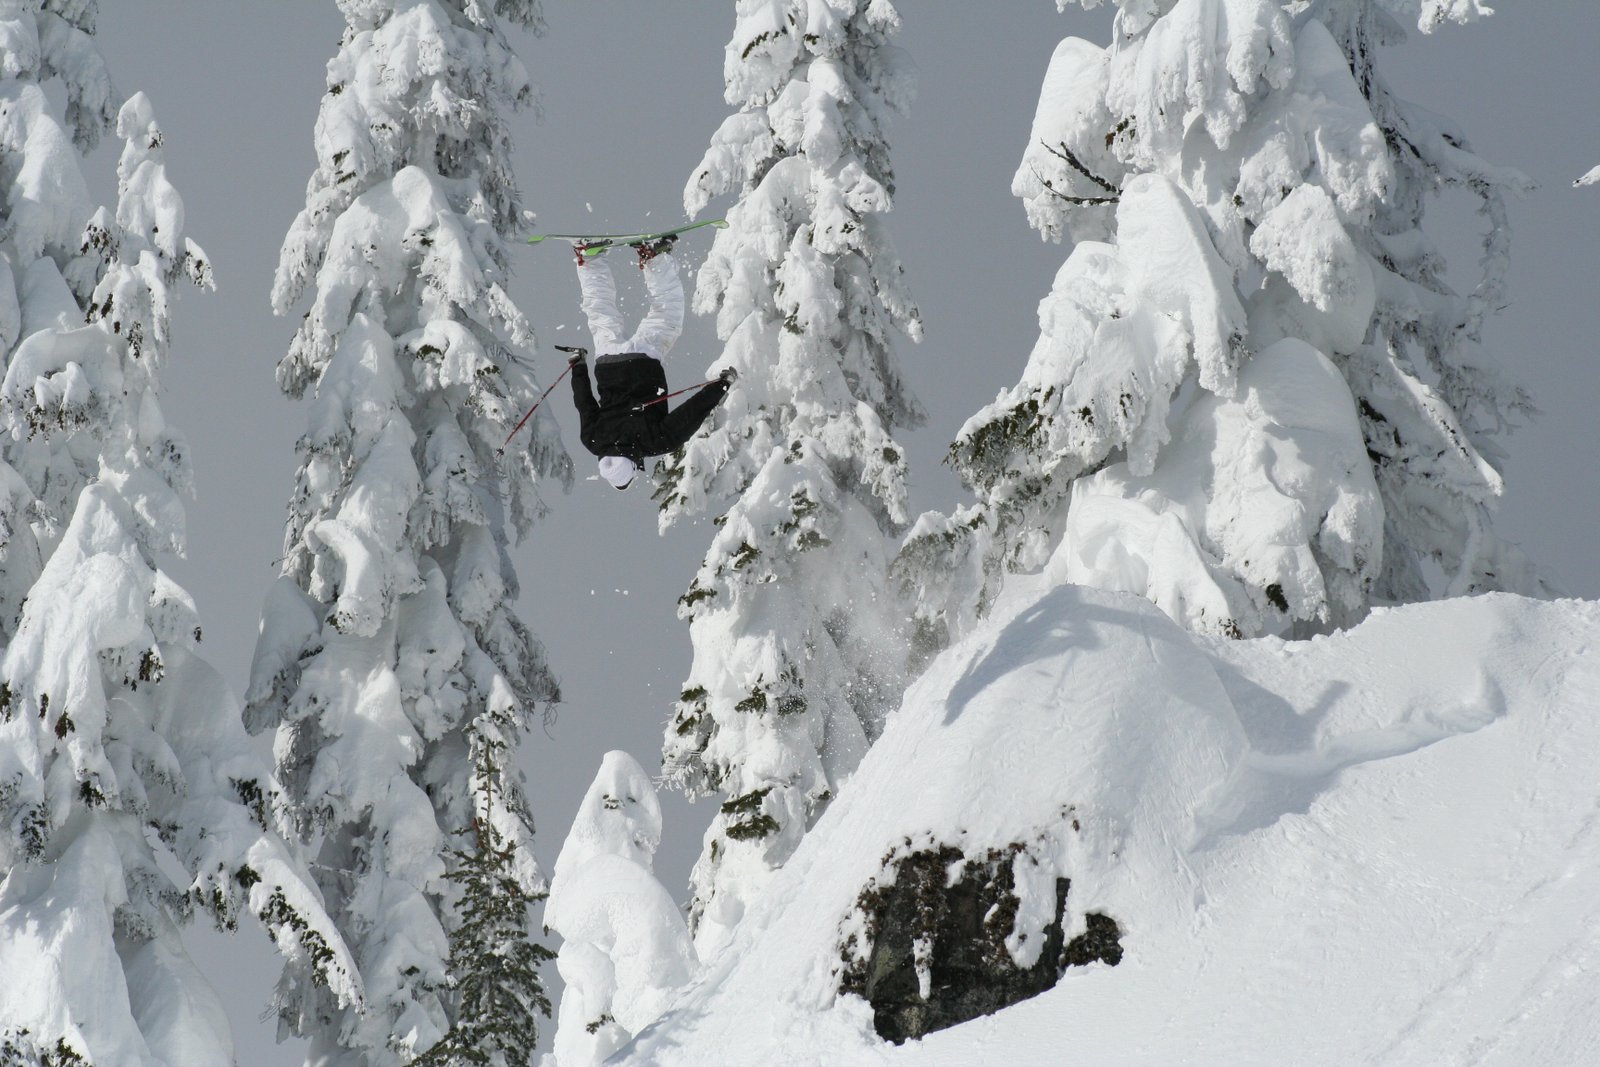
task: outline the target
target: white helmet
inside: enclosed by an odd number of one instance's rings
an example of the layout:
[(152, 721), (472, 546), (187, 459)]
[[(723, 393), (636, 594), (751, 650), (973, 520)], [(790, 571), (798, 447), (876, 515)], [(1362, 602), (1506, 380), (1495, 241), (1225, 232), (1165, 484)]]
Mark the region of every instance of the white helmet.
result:
[(621, 490), (627, 489), (637, 475), (638, 467), (633, 461), (625, 457), (615, 456), (606, 456), (599, 459), (599, 469), (601, 476), (615, 488)]

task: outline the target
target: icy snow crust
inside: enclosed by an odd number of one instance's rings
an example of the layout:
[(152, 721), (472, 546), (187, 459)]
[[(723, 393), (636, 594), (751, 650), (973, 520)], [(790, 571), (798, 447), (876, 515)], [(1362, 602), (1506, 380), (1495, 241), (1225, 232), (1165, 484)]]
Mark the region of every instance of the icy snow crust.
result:
[[(978, 632), (942, 655), (915, 686), (851, 781), (699, 983), (613, 1062), (641, 1065), (919, 1064), (1352, 1064), (1595, 1062), (1600, 1028), (1590, 1009), (1600, 991), (1600, 842), (1592, 770), (1600, 738), (1600, 604), (1545, 603), (1503, 594), (1379, 610), (1355, 630), (1307, 641), (1223, 641), (1189, 635), (1141, 597), (1017, 582)], [(1046, 921), (1037, 890), (1069, 876), (1068, 937), (1096, 910), (1120, 922), (1126, 955), (1120, 966), (1072, 969), (1052, 991), (991, 1016), (894, 1048), (874, 1036), (868, 1004), (836, 993), (842, 942), (861, 927), (854, 903), (894, 855), (931, 844), (953, 843), (971, 855), (1015, 841), (1030, 842), (1038, 866), (1019, 860), (1019, 927)]]

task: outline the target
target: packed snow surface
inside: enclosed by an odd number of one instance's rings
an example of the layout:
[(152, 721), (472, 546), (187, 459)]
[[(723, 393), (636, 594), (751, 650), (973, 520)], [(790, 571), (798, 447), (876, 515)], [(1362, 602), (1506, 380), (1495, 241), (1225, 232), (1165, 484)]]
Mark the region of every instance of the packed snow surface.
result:
[[(611, 1062), (639, 1065), (901, 1064), (934, 1067), (1053, 1064), (1503, 1064), (1600, 1062), (1600, 807), (1592, 773), (1600, 747), (1600, 604), (1538, 601), (1500, 594), (1380, 610), (1353, 630), (1308, 641), (1206, 639), (1187, 634), (1146, 601), (1132, 596), (1017, 581), (983, 628), (939, 658), (913, 689), (849, 784), (699, 982)], [(999, 1013), (893, 1047), (875, 1036), (867, 1003), (837, 991), (844, 938), (864, 928), (854, 908), (862, 887), (883, 876), (886, 858), (932, 844), (952, 844), (971, 854), (1026, 841), (1038, 870), (1018, 871), (1019, 927), (1044, 921), (1031, 884), (1069, 876), (1068, 937), (1096, 910), (1121, 924), (1124, 961), (1071, 969), (1054, 989)]]

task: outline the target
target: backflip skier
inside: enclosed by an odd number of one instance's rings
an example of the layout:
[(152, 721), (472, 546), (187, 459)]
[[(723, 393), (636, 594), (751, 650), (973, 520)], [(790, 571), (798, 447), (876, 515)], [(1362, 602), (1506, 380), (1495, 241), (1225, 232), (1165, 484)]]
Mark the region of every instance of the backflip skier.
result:
[(730, 367), (672, 412), (666, 409), (667, 381), (662, 360), (681, 333), (684, 316), (684, 295), (678, 268), (671, 254), (672, 238), (636, 245), (650, 301), (649, 309), (632, 337), (626, 336), (617, 308), (614, 276), (604, 258), (586, 254), (583, 246), (576, 247), (581, 303), (596, 345), (595, 378), (600, 395), (597, 403), (582, 353), (571, 357), (574, 401), (580, 418), (580, 438), (585, 447), (599, 458), (600, 475), (618, 490), (627, 489), (647, 457), (673, 452), (687, 443), (715, 407), (723, 400), (736, 375)]

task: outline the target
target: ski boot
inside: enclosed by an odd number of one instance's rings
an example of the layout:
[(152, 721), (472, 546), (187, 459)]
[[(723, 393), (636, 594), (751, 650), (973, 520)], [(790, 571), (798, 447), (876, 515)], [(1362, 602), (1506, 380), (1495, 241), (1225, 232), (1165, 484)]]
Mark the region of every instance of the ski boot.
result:
[(573, 241), (573, 247), (578, 267), (585, 266), (588, 260), (597, 257), (607, 250), (610, 246), (609, 242), (594, 243), (583, 241)]
[(643, 242), (636, 245), (640, 268), (644, 269), (650, 261), (660, 255), (669, 254), (676, 242), (676, 236), (666, 236), (652, 242)]

